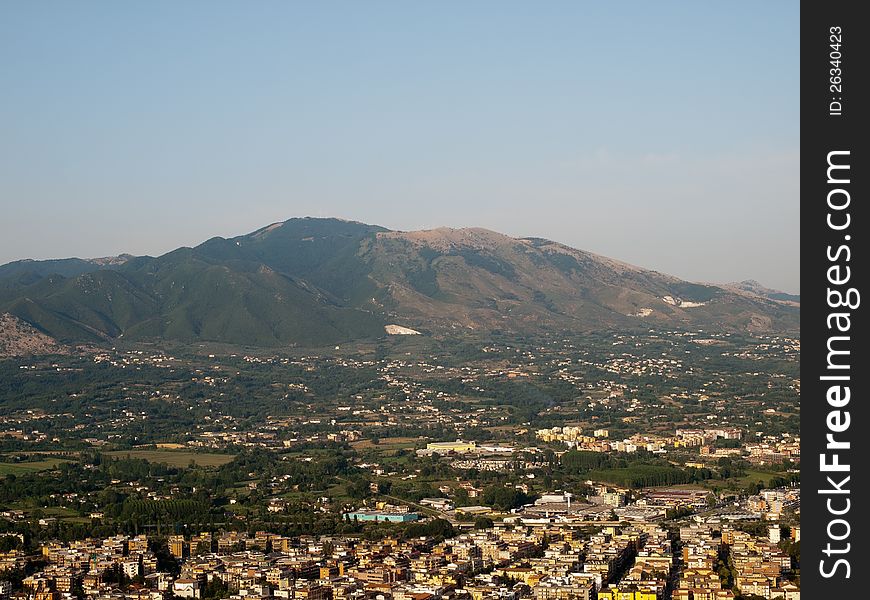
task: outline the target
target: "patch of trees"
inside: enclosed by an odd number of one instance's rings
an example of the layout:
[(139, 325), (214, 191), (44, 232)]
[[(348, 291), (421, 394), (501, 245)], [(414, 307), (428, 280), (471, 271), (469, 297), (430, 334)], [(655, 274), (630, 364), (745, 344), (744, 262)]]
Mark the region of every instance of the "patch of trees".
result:
[(565, 453), (561, 459), (562, 466), (568, 471), (577, 473), (609, 466), (611, 462), (609, 455), (601, 452), (572, 450)]
[(405, 529), (404, 538), (433, 537), (437, 539), (446, 539), (455, 536), (455, 531), (451, 523), (444, 519), (434, 519), (429, 521), (420, 523), (413, 523)]
[(509, 487), (495, 485), (485, 489), (482, 496), (482, 503), (497, 510), (507, 511), (511, 509), (518, 508), (530, 502), (532, 497), (517, 489)]
[(670, 466), (663, 466), (638, 464), (628, 467), (589, 471), (589, 478), (598, 481), (602, 481), (625, 487), (636, 488), (692, 483), (692, 476), (686, 471)]
[(155, 500), (146, 500), (128, 499), (122, 504), (119, 516), (120, 520), (137, 521), (141, 523), (149, 523), (194, 522), (208, 520), (211, 506), (207, 503), (189, 499)]

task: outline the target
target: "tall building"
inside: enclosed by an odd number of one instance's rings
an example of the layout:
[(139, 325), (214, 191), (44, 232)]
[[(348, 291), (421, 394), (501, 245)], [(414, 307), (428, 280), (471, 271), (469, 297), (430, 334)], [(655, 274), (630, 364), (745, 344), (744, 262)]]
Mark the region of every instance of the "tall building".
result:
[(770, 543), (774, 544), (778, 544), (781, 539), (781, 530), (779, 525), (771, 525), (768, 530), (769, 534), (769, 539)]

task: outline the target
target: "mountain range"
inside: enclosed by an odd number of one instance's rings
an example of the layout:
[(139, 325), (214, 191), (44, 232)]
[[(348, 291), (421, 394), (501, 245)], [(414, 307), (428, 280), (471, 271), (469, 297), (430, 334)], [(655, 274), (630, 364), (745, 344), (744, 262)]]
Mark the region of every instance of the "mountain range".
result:
[(124, 255), (104, 259), (23, 260), (0, 266), (0, 314), (5, 314), (63, 343), (168, 340), (183, 342), (211, 341), (250, 346), (317, 345), (383, 337), (389, 324), (432, 334), (503, 331), (524, 334), (658, 327), (754, 332), (798, 332), (800, 299), (782, 297), (754, 282), (721, 286), (693, 283), (540, 238), (516, 238), (479, 228), (403, 232), (341, 219), (294, 218), (231, 239), (216, 237), (192, 248), (183, 247), (158, 257)]

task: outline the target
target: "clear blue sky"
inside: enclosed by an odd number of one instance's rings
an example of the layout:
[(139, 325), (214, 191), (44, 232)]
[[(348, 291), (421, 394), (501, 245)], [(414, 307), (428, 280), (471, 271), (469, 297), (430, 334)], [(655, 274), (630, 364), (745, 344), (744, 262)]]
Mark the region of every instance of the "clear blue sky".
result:
[(91, 257), (125, 252), (155, 255), (217, 235), (232, 236), (293, 216), (337, 216), (400, 229), (479, 225), (509, 234), (544, 237), (693, 280), (724, 282), (749, 278), (791, 292), (799, 291), (799, 11), (797, 2), (509, 2), (356, 2), (58, 2), (11, 0), (0, 4), (0, 263), (22, 258)]

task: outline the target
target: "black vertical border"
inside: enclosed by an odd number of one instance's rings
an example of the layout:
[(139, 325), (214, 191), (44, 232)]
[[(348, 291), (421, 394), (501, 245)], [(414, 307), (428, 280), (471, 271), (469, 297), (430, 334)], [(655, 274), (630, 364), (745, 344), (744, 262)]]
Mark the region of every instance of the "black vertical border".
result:
[[(870, 23), (859, 17), (860, 2), (814, 1), (801, 3), (800, 47), (801, 97), (801, 278), (802, 282), (801, 357), (801, 432), (802, 450), (801, 473), (801, 590), (803, 600), (834, 598), (866, 598), (870, 589), (866, 516), (870, 508), (870, 418), (867, 407), (870, 373), (866, 311), (870, 296), (862, 297), (858, 309), (828, 307), (828, 290), (829, 246), (835, 251), (842, 243), (850, 246), (851, 259), (847, 264), (851, 269), (851, 280), (839, 289), (854, 287), (864, 293), (870, 264), (867, 259), (866, 236), (870, 229), (866, 210), (868, 169), (866, 111), (870, 110), (866, 92), (866, 80), (870, 75)], [(851, 444), (850, 449), (840, 452), (840, 462), (850, 465), (849, 495), (832, 495), (819, 492), (832, 487), (826, 478), (829, 474), (839, 483), (843, 474), (820, 472), (820, 455), (826, 452), (829, 410), (836, 410), (827, 403), (826, 393), (831, 382), (819, 380), (827, 371), (828, 337), (839, 333), (827, 329), (829, 312), (850, 312), (851, 328), (849, 344), (851, 369), (844, 371), (850, 375), (851, 402), (846, 407), (852, 420), (848, 431), (835, 435)], [(835, 231), (827, 226), (829, 191), (840, 186), (827, 183), (828, 153), (848, 149), (850, 204), (848, 210), (852, 223), (847, 231)], [(831, 27), (842, 27), (841, 62), (842, 91), (831, 90)], [(828, 524), (837, 517), (849, 521), (850, 537), (841, 541), (829, 540)], [(821, 574), (823, 568), (829, 572), (837, 558), (845, 558), (851, 567), (848, 579), (844, 564), (828, 579)], [(842, 509), (848, 496), (850, 511), (840, 517), (830, 514), (826, 501), (831, 497), (834, 509)], [(829, 541), (834, 549), (850, 544), (849, 553), (825, 555)], [(841, 114), (831, 115), (831, 102), (838, 99), (842, 104)], [(838, 537), (846, 530), (842, 522), (831, 529)]]

